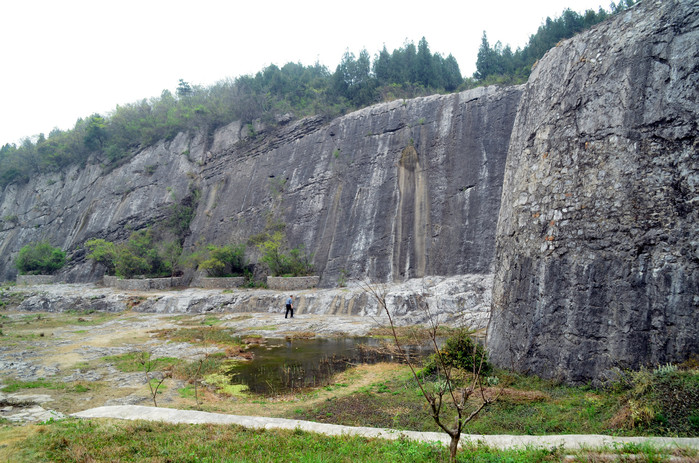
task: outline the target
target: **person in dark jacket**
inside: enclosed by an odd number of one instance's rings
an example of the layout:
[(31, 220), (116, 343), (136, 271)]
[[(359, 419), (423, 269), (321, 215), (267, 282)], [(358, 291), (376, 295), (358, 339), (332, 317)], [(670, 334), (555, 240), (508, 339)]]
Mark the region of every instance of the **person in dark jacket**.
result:
[(290, 318), (293, 318), (294, 309), (293, 306), (293, 297), (291, 294), (286, 301), (286, 307), (285, 320), (289, 314), (290, 312), (291, 316)]

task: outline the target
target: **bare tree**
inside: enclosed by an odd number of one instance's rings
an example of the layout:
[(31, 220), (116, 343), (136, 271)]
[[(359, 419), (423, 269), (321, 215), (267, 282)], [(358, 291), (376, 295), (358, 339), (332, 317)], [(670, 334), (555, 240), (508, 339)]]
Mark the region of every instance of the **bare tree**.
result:
[(201, 381), (201, 373), (205, 361), (208, 360), (209, 356), (207, 345), (207, 333), (208, 332), (204, 331), (203, 336), (204, 356), (199, 358), (197, 368), (194, 374), (192, 381), (194, 385), (195, 399), (197, 409), (201, 409), (201, 405), (203, 404), (203, 400), (200, 401), (199, 394), (198, 386)]
[[(484, 356), (480, 355), (480, 361), (476, 361), (477, 355), (477, 344), (473, 343), (473, 367), (471, 373), (471, 379), (463, 386), (458, 386), (454, 378), (451, 364), (445, 357), (443, 352), (438, 345), (437, 336), (439, 325), (437, 318), (432, 314), (425, 294), (416, 294), (417, 305), (426, 315), (429, 326), (429, 336), (435, 355), (435, 360), (438, 370), (444, 374), (444, 379), (438, 382), (432, 391), (426, 386), (425, 381), (418, 374), (415, 366), (410, 358), (406, 353), (397, 333), (395, 324), (387, 303), (387, 292), (384, 286), (377, 287), (361, 283), (362, 289), (377, 301), (380, 309), (386, 314), (396, 346), (402, 357), (404, 357), (423, 396), (430, 408), (430, 413), (436, 424), (446, 433), (450, 436), (450, 461), (455, 462), (460, 438), (465, 424), (474, 419), (480, 411), (495, 401), (503, 391), (503, 387), (494, 397), (489, 397), (486, 393), (481, 374), (484, 366)], [(444, 415), (445, 407), (450, 402), (456, 411), (455, 421), (450, 424)], [(472, 397), (476, 400), (469, 401)]]
[(149, 386), (151, 397), (156, 408), (157, 404), (156, 398), (158, 390), (165, 380), (168, 375), (164, 374), (159, 378), (157, 378), (151, 373), (155, 370), (157, 359), (151, 360), (149, 352), (141, 351), (138, 361), (142, 367), (144, 372), (146, 381)]

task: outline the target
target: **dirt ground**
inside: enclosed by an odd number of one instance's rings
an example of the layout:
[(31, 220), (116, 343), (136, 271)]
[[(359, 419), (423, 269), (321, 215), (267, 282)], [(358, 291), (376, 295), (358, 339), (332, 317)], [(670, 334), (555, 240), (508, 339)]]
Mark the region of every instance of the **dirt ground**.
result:
[[(0, 313), (0, 389), (21, 382), (23, 387), (0, 395), (0, 415), (10, 419), (22, 407), (37, 406), (29, 396), (44, 396), (40, 407), (64, 414), (68, 414), (103, 405), (153, 405), (146, 371), (125, 372), (116, 368), (114, 362), (105, 361), (105, 357), (144, 351), (155, 357), (170, 357), (193, 362), (209, 353), (221, 351), (220, 347), (197, 343), (175, 342), (157, 336), (157, 331), (216, 324), (243, 336), (281, 337), (295, 335), (314, 336), (315, 330), (323, 331), (323, 325), (354, 324), (352, 332), (359, 324), (364, 332), (373, 324), (371, 320), (361, 319), (356, 320), (314, 315), (295, 317), (294, 321), (284, 319), (278, 314), (265, 313), (198, 315), (149, 314), (132, 312), (114, 313), (47, 313), (6, 311)], [(197, 388), (201, 404), (197, 405), (195, 398), (181, 392), (189, 384), (181, 379), (166, 378), (156, 395), (157, 405), (170, 408), (193, 409), (247, 415), (286, 417), (302, 402), (306, 406), (334, 397), (350, 394), (400, 368), (395, 364), (359, 365), (340, 374), (334, 380), (343, 384), (343, 388), (322, 388), (284, 396), (268, 397), (253, 396), (242, 393), (231, 396), (222, 395), (205, 388)], [(14, 395), (26, 397), (25, 404), (7, 406), (7, 398)], [(157, 372), (150, 372), (149, 377), (160, 377)]]

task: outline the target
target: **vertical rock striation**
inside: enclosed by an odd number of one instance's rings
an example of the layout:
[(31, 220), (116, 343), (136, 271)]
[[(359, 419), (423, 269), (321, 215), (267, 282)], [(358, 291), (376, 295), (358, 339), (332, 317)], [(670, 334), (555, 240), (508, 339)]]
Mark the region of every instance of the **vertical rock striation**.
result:
[(496, 241), (496, 269), (489, 340), (493, 359), (501, 365), (574, 382), (597, 378), (610, 368), (681, 361), (699, 353), (699, 170), (699, 4), (696, 0), (646, 1), (551, 50), (536, 66), (522, 95), (509, 150)]
[(243, 240), (270, 225), (282, 224), (291, 245), (303, 244), (314, 256), (314, 265), (321, 275), (321, 286), (334, 286), (341, 271), (355, 277), (384, 281), (399, 281), (429, 275), (451, 275), (491, 272), (494, 252), (494, 236), (509, 138), (522, 88), (497, 89), (491, 87), (449, 95), (441, 95), (376, 105), (306, 130), (298, 127), (280, 131), (274, 136), (233, 146), (207, 163), (201, 174), (202, 201), (192, 224), (193, 240), (215, 241), (224, 239)]
[(69, 252), (71, 264), (61, 277), (70, 282), (96, 280), (101, 274), (84, 257), (84, 241), (96, 237), (114, 241), (126, 240), (131, 231), (165, 222), (178, 203), (190, 206), (198, 199), (184, 248), (192, 249), (199, 243), (219, 244), (246, 241), (249, 237), (283, 225), (290, 246), (305, 245), (321, 278), (321, 286), (335, 286), (340, 274), (377, 281), (403, 281), (414, 277), (492, 272), (494, 241), (507, 149), (522, 87), (501, 89), (489, 87), (464, 92), (379, 104), (327, 122), (317, 116), (267, 129), (258, 125), (253, 132), (236, 121), (217, 131), (209, 143), (202, 135), (180, 134), (173, 140), (142, 149), (130, 162), (107, 173), (95, 164), (60, 174), (41, 175), (24, 185), (10, 185), (0, 193), (0, 217), (15, 216), (14, 220), (0, 223), (0, 281), (15, 277), (12, 261), (23, 244), (44, 239)]

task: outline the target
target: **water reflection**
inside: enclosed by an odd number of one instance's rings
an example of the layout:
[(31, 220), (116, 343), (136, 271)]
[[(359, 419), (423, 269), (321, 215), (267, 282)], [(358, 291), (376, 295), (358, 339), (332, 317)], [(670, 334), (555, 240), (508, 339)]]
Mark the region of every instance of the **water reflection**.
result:
[[(272, 395), (310, 387), (318, 387), (327, 385), (331, 377), (353, 365), (385, 361), (400, 362), (405, 360), (392, 342), (374, 338), (361, 337), (355, 338), (273, 339), (268, 339), (265, 343), (250, 349), (254, 356), (251, 361), (238, 364), (228, 371), (232, 384), (246, 384), (251, 392), (267, 395)], [(432, 352), (430, 346), (414, 346), (404, 346), (405, 353), (411, 357), (420, 357)]]

